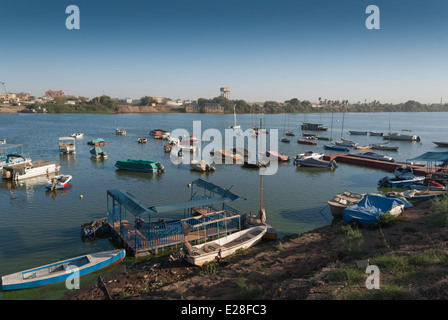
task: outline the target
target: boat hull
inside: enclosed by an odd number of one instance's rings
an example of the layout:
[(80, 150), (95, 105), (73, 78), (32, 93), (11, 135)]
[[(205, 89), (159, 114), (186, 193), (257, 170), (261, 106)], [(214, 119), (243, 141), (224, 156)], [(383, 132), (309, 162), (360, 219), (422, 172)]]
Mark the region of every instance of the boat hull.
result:
[(115, 263), (117, 263), (124, 259), (125, 255), (125, 249), (108, 251), (85, 255), (36, 268), (23, 271), (2, 277), (2, 291), (11, 290), (26, 289), (50, 285), (67, 281), (74, 278), (74, 272), (69, 270), (65, 271), (56, 272), (53, 274), (50, 273), (46, 276), (33, 278), (32, 275), (44, 270), (59, 266), (60, 265), (72, 263), (81, 259), (87, 258), (90, 263), (87, 264), (77, 269), (79, 277), (92, 273)]
[(267, 225), (263, 225), (242, 230), (234, 233), (222, 238), (199, 245), (193, 247), (193, 253), (187, 254), (186, 260), (193, 265), (200, 266), (213, 261), (218, 258), (224, 258), (231, 255), (240, 249), (245, 249), (250, 247), (259, 242), (267, 231), (268, 227)]

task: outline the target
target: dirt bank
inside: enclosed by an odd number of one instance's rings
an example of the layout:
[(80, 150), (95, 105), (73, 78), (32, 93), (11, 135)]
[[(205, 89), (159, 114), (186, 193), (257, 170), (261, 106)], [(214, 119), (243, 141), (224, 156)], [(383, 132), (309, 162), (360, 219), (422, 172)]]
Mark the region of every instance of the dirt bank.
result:
[[(264, 300), (347, 299), (359, 298), (376, 299), (448, 299), (448, 277), (446, 265), (448, 261), (448, 229), (445, 225), (445, 216), (440, 213), (429, 210), (431, 202), (427, 201), (417, 207), (407, 209), (392, 225), (372, 228), (349, 228), (354, 234), (347, 233), (346, 223), (341, 222), (304, 233), (285, 237), (279, 241), (263, 241), (253, 248), (202, 268), (192, 266), (183, 261), (172, 262), (167, 257), (148, 260), (128, 269), (125, 273), (99, 279), (96, 286), (79, 290), (66, 296), (65, 300), (116, 300), (120, 299), (151, 300), (230, 300), (249, 299)], [(380, 290), (370, 290), (366, 288), (366, 280), (368, 276), (364, 267), (358, 268), (355, 261), (370, 259), (371, 264), (376, 263), (381, 271)]]

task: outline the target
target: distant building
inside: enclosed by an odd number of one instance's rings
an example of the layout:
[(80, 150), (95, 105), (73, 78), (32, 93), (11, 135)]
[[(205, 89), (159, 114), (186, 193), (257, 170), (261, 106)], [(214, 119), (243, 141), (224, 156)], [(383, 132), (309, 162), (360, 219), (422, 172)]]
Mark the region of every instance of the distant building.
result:
[(184, 104), (185, 106), (185, 112), (188, 113), (198, 113), (200, 112), (200, 108), (197, 103), (198, 102), (189, 102)]
[(51, 90), (47, 90), (45, 93), (45, 97), (48, 97), (53, 98), (59, 96), (65, 97), (65, 92), (63, 90), (55, 91)]
[(204, 107), (204, 112), (206, 113), (223, 114), (224, 114), (224, 106), (218, 103), (206, 103)]
[(230, 100), (230, 88), (226, 87), (222, 87), (220, 88), (221, 94), (221, 96), (225, 97), (225, 98)]

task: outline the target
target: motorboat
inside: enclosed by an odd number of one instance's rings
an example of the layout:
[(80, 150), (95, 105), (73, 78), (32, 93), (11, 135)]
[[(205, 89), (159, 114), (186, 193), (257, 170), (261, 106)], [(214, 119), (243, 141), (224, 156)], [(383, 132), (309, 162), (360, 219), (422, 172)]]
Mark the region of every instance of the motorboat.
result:
[(364, 152), (366, 153), (350, 154), (349, 154), (350, 156), (364, 158), (375, 160), (390, 162), (395, 162), (395, 161), (392, 157), (384, 155), (382, 155), (372, 152)]
[(72, 179), (72, 175), (58, 175), (53, 177), (44, 184), (44, 186), (48, 189), (52, 190), (59, 189), (65, 189), (69, 187)]
[(190, 162), (190, 166), (192, 170), (200, 172), (214, 172), (216, 168), (207, 163), (203, 160), (199, 161), (195, 160), (193, 160)]
[(420, 141), (421, 139), (417, 135), (407, 134), (403, 134), (395, 132), (390, 132), (386, 135), (383, 135), (383, 139), (388, 140), (392, 140), (411, 141)]
[(160, 161), (141, 160), (127, 159), (125, 160), (116, 161), (115, 165), (118, 169), (131, 171), (144, 172), (165, 172), (165, 171), (164, 167)]
[(97, 159), (107, 159), (108, 157), (108, 156), (107, 152), (103, 151), (100, 147), (96, 146), (94, 148), (93, 146), (90, 150), (91, 157)]
[(328, 168), (333, 169), (337, 167), (337, 164), (335, 160), (327, 161), (327, 160), (312, 158), (308, 158), (306, 159), (296, 159), (294, 162), (295, 165), (299, 165), (305, 167)]
[(338, 151), (342, 151), (346, 152), (350, 151), (350, 149), (346, 147), (340, 146), (333, 143), (332, 143), (328, 145), (324, 145), (324, 149)]
[(36, 161), (27, 161), (10, 165), (4, 166), (3, 169), (3, 178), (17, 181), (42, 175), (47, 175), (59, 171), (60, 166), (57, 162), (53, 161), (38, 160)]
[(423, 182), (426, 178), (422, 176), (414, 176), (413, 178), (409, 179), (389, 178), (391, 177), (386, 176), (378, 181), (379, 188), (380, 187), (392, 187), (405, 188), (410, 186), (414, 184)]
[(383, 150), (392, 151), (398, 151), (398, 146), (392, 146), (388, 144), (371, 144), (371, 149)]
[(301, 128), (303, 130), (320, 131), (325, 131), (329, 129), (322, 124), (314, 123), (302, 123)]
[(70, 135), (72, 136), (70, 137), (76, 138), (74, 139), (79, 139), (83, 138), (84, 134), (85, 133), (74, 133)]
[(290, 157), (288, 156), (275, 151), (266, 151), (262, 156), (264, 161), (265, 160), (281, 162), (286, 162), (290, 161)]
[(107, 145), (108, 144), (105, 140), (101, 138), (96, 138), (98, 139), (94, 139), (88, 142), (87, 143), (87, 144), (97, 146), (103, 145)]
[(408, 190), (401, 192), (395, 192), (391, 191), (386, 193), (386, 196), (392, 198), (404, 198), (409, 201), (424, 201), (440, 197), (446, 194), (446, 190), (425, 190), (421, 191), (416, 189), (410, 189), (412, 190)]
[(372, 136), (383, 136), (383, 133), (381, 132), (373, 131), (369, 131), (369, 135)]
[(138, 143), (147, 143), (147, 138), (145, 137), (139, 137), (138, 139)]
[(116, 130), (116, 134), (119, 135), (126, 135), (126, 131), (123, 127), (122, 129), (117, 128)]
[(311, 151), (309, 151), (307, 152), (295, 155), (293, 158), (294, 162), (295, 161), (299, 159), (306, 159), (310, 158), (321, 159), (324, 155), (323, 153), (319, 153)]
[(318, 144), (314, 141), (310, 139), (298, 139), (297, 142), (301, 144), (316, 145)]
[(334, 217), (338, 217), (342, 216), (342, 211), (349, 206), (353, 205), (357, 203), (363, 198), (363, 194), (354, 193), (347, 190), (344, 192), (334, 196), (333, 199), (332, 199), (327, 202), (330, 208), (331, 213)]
[(448, 142), (438, 142), (434, 141), (433, 143), (437, 145), (439, 147), (448, 147)]
[(348, 132), (352, 135), (367, 135), (367, 131), (361, 131), (351, 130)]

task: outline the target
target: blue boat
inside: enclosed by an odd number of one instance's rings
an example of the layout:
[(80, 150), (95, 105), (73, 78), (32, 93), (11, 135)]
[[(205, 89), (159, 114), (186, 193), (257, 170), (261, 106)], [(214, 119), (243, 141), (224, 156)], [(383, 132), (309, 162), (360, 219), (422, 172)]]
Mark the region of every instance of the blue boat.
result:
[(126, 255), (126, 251), (122, 248), (117, 250), (113, 250), (94, 253), (81, 256), (46, 265), (39, 267), (15, 273), (2, 277), (2, 291), (11, 290), (26, 289), (35, 287), (39, 287), (73, 280), (77, 274), (80, 277), (94, 272), (118, 262), (124, 259)]
[(333, 144), (329, 144), (331, 145), (324, 145), (324, 148), (329, 150), (342, 151), (348, 151), (346, 152), (350, 151), (349, 148), (343, 147), (344, 146), (340, 146)]
[(395, 217), (399, 215), (406, 208), (414, 206), (410, 202), (403, 198), (390, 198), (384, 196), (367, 194), (360, 202), (352, 206), (345, 208), (342, 212), (343, 219), (347, 224), (355, 221), (365, 226), (369, 226), (374, 225), (378, 221), (382, 215), (388, 212)]

